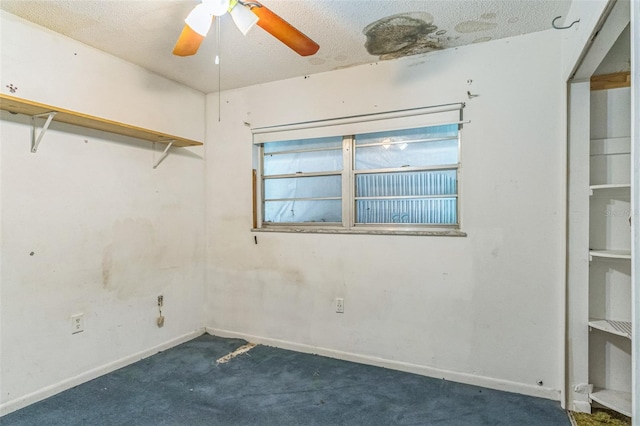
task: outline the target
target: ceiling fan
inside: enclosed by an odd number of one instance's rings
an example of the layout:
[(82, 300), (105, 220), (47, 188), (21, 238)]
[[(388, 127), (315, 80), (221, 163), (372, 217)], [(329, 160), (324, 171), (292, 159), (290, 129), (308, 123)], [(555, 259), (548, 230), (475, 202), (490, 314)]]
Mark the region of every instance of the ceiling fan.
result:
[(228, 12), (238, 28), (245, 35), (256, 24), (272, 35), (297, 53), (302, 56), (309, 56), (314, 54), (319, 50), (319, 45), (279, 16), (257, 1), (233, 0), (203, 0), (191, 12), (185, 20), (185, 25), (173, 50), (173, 54), (179, 56), (187, 56), (194, 55), (210, 29), (214, 19), (223, 15)]

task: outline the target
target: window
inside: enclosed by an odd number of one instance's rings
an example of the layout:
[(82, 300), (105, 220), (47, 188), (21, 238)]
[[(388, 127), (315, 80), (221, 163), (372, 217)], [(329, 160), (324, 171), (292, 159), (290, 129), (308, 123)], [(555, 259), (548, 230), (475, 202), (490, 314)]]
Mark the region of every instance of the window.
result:
[[(384, 122), (372, 127), (375, 131), (336, 135), (336, 129), (314, 131), (313, 127), (301, 132), (278, 132), (265, 140), (258, 140), (260, 163), (262, 227), (274, 229), (323, 229), (369, 231), (418, 231), (432, 228), (459, 229), (459, 137), (460, 119), (450, 124), (437, 124), (419, 127), (415, 125), (393, 130), (380, 130)], [(310, 138), (313, 133), (329, 133), (325, 136)], [(279, 139), (290, 135), (301, 137), (294, 139)]]
[(458, 137), (458, 124), (389, 132), (368, 134), (355, 136), (355, 166), (353, 171), (355, 178), (355, 224), (382, 224), (457, 225)]
[(319, 139), (284, 141), (265, 144), (263, 151), (263, 222), (268, 223), (342, 223), (342, 188), (343, 140), (339, 136)]

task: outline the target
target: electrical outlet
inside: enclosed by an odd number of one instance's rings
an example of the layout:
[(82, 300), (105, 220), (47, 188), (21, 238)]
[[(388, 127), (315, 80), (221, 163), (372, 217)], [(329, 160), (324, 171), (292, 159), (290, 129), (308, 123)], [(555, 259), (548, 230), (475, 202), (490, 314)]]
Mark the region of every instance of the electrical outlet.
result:
[(162, 307), (163, 305), (163, 295), (159, 295), (157, 299), (157, 301), (158, 307)]
[(76, 314), (71, 317), (72, 334), (76, 334), (84, 331), (84, 314)]
[(342, 298), (337, 298), (336, 297), (335, 302), (336, 313), (344, 313), (344, 299)]

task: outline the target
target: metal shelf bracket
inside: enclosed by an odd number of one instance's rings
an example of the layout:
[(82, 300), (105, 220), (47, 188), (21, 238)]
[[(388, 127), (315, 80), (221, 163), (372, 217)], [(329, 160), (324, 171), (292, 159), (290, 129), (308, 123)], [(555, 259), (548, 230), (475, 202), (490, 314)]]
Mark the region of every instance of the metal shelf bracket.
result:
[[(31, 116), (32, 131), (31, 132), (31, 152), (36, 153), (39, 145), (42, 139), (50, 124), (57, 112), (54, 111), (50, 112)], [(39, 134), (36, 137), (36, 118), (39, 118), (47, 116), (46, 121), (41, 130)]]
[(161, 156), (155, 164), (154, 163), (153, 169), (156, 169), (159, 165), (159, 164), (163, 162), (169, 154), (169, 150), (176, 141), (174, 140), (171, 140), (167, 141), (163, 141), (161, 142), (168, 142), (167, 146), (166, 147)]

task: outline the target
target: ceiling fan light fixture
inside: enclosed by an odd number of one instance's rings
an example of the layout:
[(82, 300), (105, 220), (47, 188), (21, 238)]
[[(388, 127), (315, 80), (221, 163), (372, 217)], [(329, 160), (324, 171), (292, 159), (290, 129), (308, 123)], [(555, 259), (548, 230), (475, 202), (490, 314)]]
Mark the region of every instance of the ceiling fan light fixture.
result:
[(252, 28), (258, 23), (259, 17), (253, 13), (250, 9), (238, 3), (236, 6), (231, 9), (230, 13), (233, 20), (237, 27), (245, 37), (248, 32)]
[[(299, 30), (256, 0), (199, 0), (201, 1), (186, 18), (184, 26), (172, 53), (178, 56), (190, 56), (196, 53), (210, 29), (215, 16), (222, 16), (228, 11), (241, 32), (246, 35), (253, 26), (257, 25), (290, 48), (301, 56), (309, 56), (315, 54), (319, 49), (319, 45)], [(218, 44), (220, 26), (218, 24)]]
[(203, 0), (202, 4), (210, 14), (218, 17), (224, 15), (228, 10), (230, 6), (230, 0)]
[(213, 17), (211, 13), (206, 8), (204, 4), (198, 4), (185, 19), (185, 23), (194, 31), (202, 36), (206, 36), (210, 29), (212, 22)]

